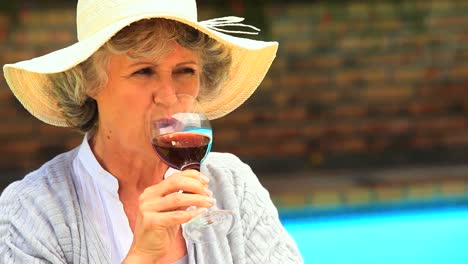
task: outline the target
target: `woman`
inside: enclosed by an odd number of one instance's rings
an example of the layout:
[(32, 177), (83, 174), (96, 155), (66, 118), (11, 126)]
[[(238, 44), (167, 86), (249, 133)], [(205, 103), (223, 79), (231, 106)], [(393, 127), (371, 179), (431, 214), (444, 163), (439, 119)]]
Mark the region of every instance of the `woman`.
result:
[[(211, 153), (205, 161), (200, 171), (172, 171), (158, 158), (149, 142), (148, 122), (156, 101), (162, 103), (180, 93), (197, 96), (209, 118), (218, 118), (232, 111), (246, 100), (262, 80), (276, 53), (277, 43), (256, 41), (230, 36), (219, 32), (224, 25), (250, 27), (239, 23), (239, 19), (231, 17), (200, 22), (196, 20), (196, 3), (192, 0), (167, 1), (161, 0), (129, 0), (107, 1), (79, 0), (77, 9), (78, 43), (66, 48), (29, 61), (5, 65), (4, 72), (9, 86), (23, 105), (36, 117), (49, 124), (74, 128), (85, 133), (84, 141), (78, 148), (58, 156), (21, 180), (10, 185), (0, 197), (0, 258), (2, 263), (296, 263), (302, 262), (294, 242), (281, 225), (275, 208), (268, 195), (248, 166), (231, 154)], [(195, 244), (183, 238), (181, 225), (215, 205), (235, 212), (239, 220), (229, 235), (212, 243)], [(198, 210), (184, 210), (190, 206), (198, 206)]]

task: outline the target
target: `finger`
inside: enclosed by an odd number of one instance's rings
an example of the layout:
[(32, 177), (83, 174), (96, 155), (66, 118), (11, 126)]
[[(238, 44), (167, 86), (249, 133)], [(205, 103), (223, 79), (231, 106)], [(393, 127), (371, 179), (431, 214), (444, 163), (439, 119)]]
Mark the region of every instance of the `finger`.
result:
[(146, 214), (146, 217), (149, 217), (152, 222), (156, 225), (168, 227), (176, 225), (184, 224), (197, 216), (208, 211), (206, 208), (198, 208), (193, 210), (181, 210), (166, 212), (151, 212)]
[(174, 192), (181, 190), (185, 192), (207, 195), (211, 195), (207, 190), (207, 182), (201, 179), (199, 172), (193, 171), (194, 173), (175, 174), (158, 184), (146, 188), (142, 194), (141, 198), (152, 197), (161, 197)]
[(176, 192), (168, 195), (159, 199), (153, 199), (146, 202), (140, 205), (140, 211), (145, 212), (145, 211), (160, 212), (174, 211), (182, 208), (186, 208), (191, 206), (204, 207), (212, 207), (217, 201), (213, 198), (202, 195), (182, 193), (180, 192)]
[(189, 177), (200, 181), (202, 184), (207, 185), (208, 185), (210, 179), (197, 170), (189, 169), (190, 170), (186, 170), (178, 172), (177, 172), (172, 175), (168, 179), (172, 178), (173, 176), (180, 177), (180, 176)]
[(187, 174), (183, 173), (178, 174), (170, 177), (162, 182), (163, 186), (167, 184), (167, 191), (162, 195), (166, 195), (176, 191), (181, 190), (185, 192), (203, 194), (205, 189), (208, 187), (208, 180), (204, 180), (204, 178), (208, 179), (200, 173), (192, 170), (187, 172)]

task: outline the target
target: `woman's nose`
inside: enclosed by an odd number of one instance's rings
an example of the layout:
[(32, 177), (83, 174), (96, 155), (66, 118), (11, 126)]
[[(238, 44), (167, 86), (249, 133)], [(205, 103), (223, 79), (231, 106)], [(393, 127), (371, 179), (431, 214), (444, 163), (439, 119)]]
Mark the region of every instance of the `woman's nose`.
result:
[(160, 85), (156, 85), (154, 89), (152, 94), (154, 103), (165, 104), (169, 104), (173, 103), (178, 100), (177, 99), (176, 89), (173, 81), (171, 80), (165, 80), (160, 83)]
[(178, 100), (178, 98), (176, 93), (167, 93), (169, 94), (153, 96), (153, 103), (157, 105), (168, 106), (174, 105)]

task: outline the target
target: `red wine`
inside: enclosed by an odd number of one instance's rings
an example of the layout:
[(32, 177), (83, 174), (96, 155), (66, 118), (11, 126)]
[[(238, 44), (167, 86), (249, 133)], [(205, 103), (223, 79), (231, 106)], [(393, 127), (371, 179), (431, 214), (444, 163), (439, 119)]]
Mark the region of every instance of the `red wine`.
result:
[(152, 140), (152, 145), (156, 152), (163, 161), (171, 167), (180, 170), (187, 169), (187, 168), (199, 170), (201, 161), (205, 156), (209, 147), (210, 139), (208, 136), (191, 132), (178, 132), (162, 135), (157, 137)]

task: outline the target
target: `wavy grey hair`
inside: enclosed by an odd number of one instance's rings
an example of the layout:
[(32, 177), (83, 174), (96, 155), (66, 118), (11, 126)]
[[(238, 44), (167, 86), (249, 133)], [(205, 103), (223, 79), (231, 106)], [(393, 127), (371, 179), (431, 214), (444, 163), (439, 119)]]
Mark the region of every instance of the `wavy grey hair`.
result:
[(67, 71), (50, 75), (50, 80), (53, 86), (53, 92), (59, 103), (58, 107), (66, 118), (68, 126), (83, 132), (94, 131), (98, 126), (98, 112), (97, 103), (91, 96), (96, 94), (100, 88), (106, 85), (107, 79), (106, 67), (112, 54), (127, 54), (130, 58), (157, 57), (164, 55), (169, 49), (166, 44), (173, 40), (182, 46), (198, 53), (202, 66), (199, 98), (213, 95), (227, 78), (232, 59), (231, 50), (205, 34), (185, 24), (172, 20), (156, 18), (157, 19), (145, 19), (134, 23), (122, 29), (89, 58), (85, 61)]

